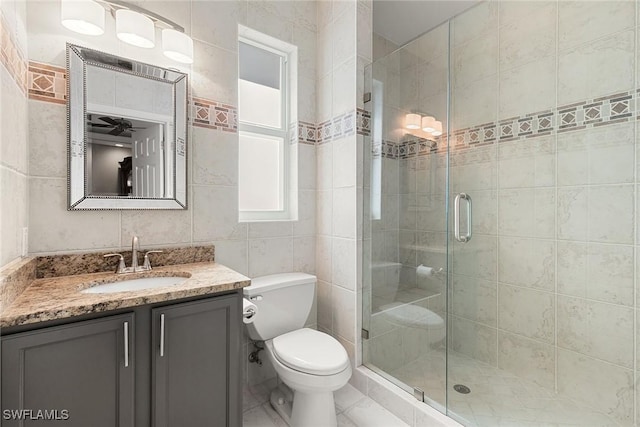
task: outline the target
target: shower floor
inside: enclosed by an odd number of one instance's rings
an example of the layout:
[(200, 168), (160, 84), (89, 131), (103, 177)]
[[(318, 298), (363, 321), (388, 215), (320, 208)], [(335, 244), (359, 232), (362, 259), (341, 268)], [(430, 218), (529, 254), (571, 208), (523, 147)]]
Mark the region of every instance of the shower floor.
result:
[[(586, 404), (578, 402), (559, 396), (554, 392), (484, 363), (458, 353), (449, 351), (449, 410), (452, 417), (466, 426), (488, 427), (505, 426), (621, 426), (619, 422), (603, 413), (596, 412)], [(418, 359), (392, 372), (393, 376), (408, 385), (421, 388), (438, 403), (444, 404), (444, 390), (446, 382), (444, 350), (434, 350), (430, 356)], [(452, 390), (455, 384), (462, 384), (470, 388), (470, 394), (462, 394)]]

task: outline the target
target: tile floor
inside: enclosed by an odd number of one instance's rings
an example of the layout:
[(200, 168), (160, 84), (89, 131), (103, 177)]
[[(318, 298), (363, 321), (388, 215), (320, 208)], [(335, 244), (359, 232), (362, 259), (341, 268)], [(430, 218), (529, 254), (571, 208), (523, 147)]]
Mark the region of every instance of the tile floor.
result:
[[(503, 426), (620, 426), (618, 422), (605, 414), (595, 411), (586, 404), (563, 397), (548, 389), (541, 387), (530, 381), (524, 380), (512, 374), (461, 354), (450, 351), (449, 366), (449, 391), (448, 400), (449, 410), (454, 413), (453, 418), (466, 426), (488, 427)], [(391, 373), (406, 384), (423, 388), (426, 396), (431, 396), (440, 403), (444, 403), (444, 389), (446, 382), (446, 375), (444, 353), (432, 352), (433, 357), (420, 358)], [(460, 394), (451, 388), (456, 384), (464, 384), (472, 390), (470, 394)]]
[[(408, 425), (371, 399), (363, 394), (348, 383), (345, 387), (334, 393), (335, 398), (338, 426), (343, 427), (408, 427)], [(268, 401), (269, 390), (275, 386), (275, 382), (270, 381), (259, 385), (245, 388), (243, 406), (243, 427), (288, 427), (272, 407)]]

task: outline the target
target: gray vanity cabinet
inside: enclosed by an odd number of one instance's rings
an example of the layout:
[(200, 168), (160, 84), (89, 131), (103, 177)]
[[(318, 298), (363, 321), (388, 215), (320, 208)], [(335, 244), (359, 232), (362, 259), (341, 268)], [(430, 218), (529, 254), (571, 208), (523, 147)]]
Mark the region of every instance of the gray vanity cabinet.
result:
[(240, 348), (240, 309), (236, 295), (171, 305), (152, 309), (152, 387), (153, 427), (199, 426), (204, 427), (241, 426), (241, 399), (239, 387), (240, 360), (238, 356)]
[(21, 423), (16, 420), (8, 420), (3, 410), (2, 426), (16, 426), (59, 425), (67, 427), (114, 427), (132, 427), (134, 423), (134, 383), (133, 348), (134, 313), (128, 313), (11, 335), (2, 338), (1, 358), (2, 372), (2, 409), (33, 409), (32, 417), (38, 417), (36, 410), (57, 410), (58, 418), (65, 418), (64, 410), (68, 411), (68, 419), (57, 421), (32, 420)]
[[(35, 330), (5, 330), (1, 340), (1, 407), (0, 422), (1, 426), (129, 427), (241, 427), (242, 421), (241, 370), (241, 293), (231, 294), (135, 307), (129, 312), (104, 316), (94, 313), (84, 320), (72, 320), (66, 324), (54, 326), (41, 326)], [(23, 423), (4, 419), (4, 410), (68, 410), (69, 420), (49, 421), (36, 420)]]

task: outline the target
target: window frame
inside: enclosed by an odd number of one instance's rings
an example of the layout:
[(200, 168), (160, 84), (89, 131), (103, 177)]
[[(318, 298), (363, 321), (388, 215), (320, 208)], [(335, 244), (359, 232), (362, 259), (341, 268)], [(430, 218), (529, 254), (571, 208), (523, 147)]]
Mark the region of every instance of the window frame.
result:
[[(238, 108), (238, 126), (239, 140), (243, 134), (283, 139), (280, 154), (279, 188), (280, 192), (280, 210), (243, 210), (238, 205), (239, 217), (239, 222), (288, 221), (295, 219), (297, 213), (291, 197), (292, 192), (291, 183), (292, 173), (291, 169), (290, 136), (289, 122), (291, 121), (291, 85), (290, 76), (296, 74), (290, 69), (292, 50), (283, 48), (288, 44), (241, 26), (239, 30), (238, 42), (247, 44), (280, 56), (280, 85), (281, 119), (279, 128), (240, 121), (240, 98)], [(238, 76), (238, 88), (241, 80)], [(240, 194), (240, 187), (238, 183), (238, 194)]]

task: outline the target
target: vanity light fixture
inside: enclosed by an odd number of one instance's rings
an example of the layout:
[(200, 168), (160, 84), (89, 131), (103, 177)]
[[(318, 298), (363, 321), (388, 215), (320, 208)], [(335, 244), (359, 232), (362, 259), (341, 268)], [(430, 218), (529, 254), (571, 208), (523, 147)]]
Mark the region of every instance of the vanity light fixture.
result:
[(443, 130), (442, 122), (437, 120), (432, 116), (423, 116), (417, 113), (409, 113), (405, 115), (405, 128), (410, 131), (407, 134), (432, 140), (436, 137), (443, 135)]
[(130, 10), (124, 9), (120, 9), (115, 12), (116, 24), (116, 34), (119, 39), (129, 44), (143, 48), (153, 48), (155, 45), (155, 27), (152, 20), (143, 14)]
[(435, 118), (431, 116), (424, 116), (421, 121), (422, 129), (424, 132), (431, 133), (435, 130)]
[(116, 32), (118, 39), (132, 45), (144, 48), (155, 48), (155, 34), (156, 26), (162, 30), (162, 46), (165, 55), (175, 61), (189, 64), (193, 63), (193, 39), (184, 33), (184, 28), (165, 18), (138, 6), (120, 0), (62, 0), (61, 10), (62, 24), (67, 28), (78, 33), (96, 35), (103, 34), (105, 25), (104, 20), (105, 10), (109, 10), (115, 18), (116, 24)]
[(173, 29), (164, 29), (162, 32), (162, 43), (164, 55), (176, 61), (189, 64), (193, 63), (193, 41), (190, 37), (183, 33)]
[(103, 35), (105, 26), (105, 9), (93, 0), (61, 0), (61, 22), (63, 26), (72, 31), (87, 35)]
[(419, 114), (411, 113), (407, 114), (406, 113), (405, 121), (405, 125), (406, 129), (414, 130), (416, 129), (420, 129), (421, 117)]
[(440, 121), (435, 121), (434, 124), (434, 130), (432, 133), (432, 135), (436, 137), (441, 136), (443, 132), (442, 129), (442, 122)]

